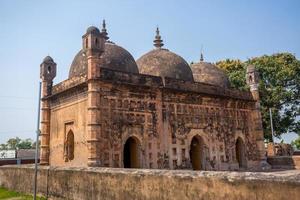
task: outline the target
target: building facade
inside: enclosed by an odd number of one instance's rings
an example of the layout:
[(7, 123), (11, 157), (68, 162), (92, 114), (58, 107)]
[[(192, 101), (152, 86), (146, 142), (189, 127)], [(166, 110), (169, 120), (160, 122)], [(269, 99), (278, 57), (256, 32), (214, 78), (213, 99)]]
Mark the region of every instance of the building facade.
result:
[(52, 58), (48, 56), (44, 59), (41, 65), (42, 92), (41, 123), (41, 149), (40, 160), (41, 164), (55, 166), (64, 166), (134, 168), (215, 170), (260, 169), (265, 161), (261, 114), (259, 108), (259, 97), (257, 88), (258, 80), (258, 74), (253, 66), (249, 66), (247, 70), (247, 81), (251, 91), (245, 92), (232, 89), (224, 72), (211, 63), (204, 62), (202, 54), (200, 61), (190, 66), (183, 58), (167, 49), (163, 48), (163, 42), (157, 29), (154, 44), (155, 48), (135, 61), (131, 54), (123, 48), (110, 41), (106, 29), (104, 22), (101, 32), (97, 27), (89, 27), (82, 37), (82, 48), (75, 57), (71, 65), (68, 79), (53, 86), (53, 80), (56, 75), (56, 64)]

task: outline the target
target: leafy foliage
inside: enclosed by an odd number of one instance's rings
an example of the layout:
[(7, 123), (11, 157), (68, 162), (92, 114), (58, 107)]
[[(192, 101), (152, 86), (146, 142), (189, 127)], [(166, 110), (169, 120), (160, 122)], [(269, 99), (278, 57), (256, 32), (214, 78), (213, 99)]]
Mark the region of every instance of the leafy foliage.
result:
[(27, 139), (23, 140), (18, 137), (14, 138), (10, 138), (6, 143), (7, 144), (0, 144), (0, 150), (8, 150), (25, 149), (31, 149), (35, 147), (35, 141), (34, 143), (31, 139)]
[(291, 143), (293, 147), (300, 150), (300, 136), (295, 140), (291, 142)]
[(245, 62), (238, 60), (230, 60), (228, 59), (223, 61), (217, 62), (217, 66), (225, 70), (229, 78), (232, 87), (243, 90), (248, 90), (245, 79), (246, 68), (248, 64), (253, 64), (260, 74), (259, 91), (261, 102), (261, 107), (265, 139), (271, 139), (271, 134), (269, 108), (272, 108), (272, 112), (275, 135), (279, 138), (283, 133), (294, 132), (300, 135), (300, 121), (296, 118), (300, 116), (300, 61), (293, 55), (289, 53), (279, 53), (272, 55), (266, 55), (250, 59)]
[(249, 90), (249, 88), (246, 84), (246, 64), (239, 60), (235, 60), (225, 59), (227, 60), (216, 62), (217, 66), (224, 70), (228, 76), (230, 81), (231, 87), (241, 90), (245, 91)]

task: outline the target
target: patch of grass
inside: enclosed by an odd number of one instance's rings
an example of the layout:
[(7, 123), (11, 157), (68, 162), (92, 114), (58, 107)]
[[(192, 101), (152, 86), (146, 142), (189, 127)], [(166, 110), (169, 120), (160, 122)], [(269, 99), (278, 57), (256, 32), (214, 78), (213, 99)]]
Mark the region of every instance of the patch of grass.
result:
[[(0, 199), (5, 199), (9, 200), (10, 199), (15, 200), (19, 199), (17, 200), (32, 200), (33, 198), (33, 196), (32, 195), (28, 195), (21, 193), (13, 191), (8, 190), (4, 188), (0, 187)], [(41, 197), (37, 197), (38, 200), (46, 200), (45, 198)]]

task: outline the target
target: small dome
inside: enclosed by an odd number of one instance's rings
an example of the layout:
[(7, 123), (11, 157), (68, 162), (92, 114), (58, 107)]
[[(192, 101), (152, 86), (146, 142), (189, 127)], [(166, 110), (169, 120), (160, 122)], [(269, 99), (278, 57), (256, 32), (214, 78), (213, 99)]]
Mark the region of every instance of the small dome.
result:
[(193, 81), (193, 77), (192, 72), (187, 62), (180, 56), (172, 52), (167, 49), (162, 48), (163, 42), (159, 33), (159, 29), (157, 27), (156, 31), (156, 35), (154, 41), (154, 46), (157, 48), (147, 53), (137, 60), (137, 64), (139, 68), (140, 73), (145, 74), (157, 76), (173, 78), (188, 81)]
[(188, 81), (193, 81), (193, 77), (192, 72), (188, 64), (183, 58), (176, 54), (166, 49), (158, 48), (156, 49), (151, 51), (147, 53), (137, 60), (137, 63), (140, 73), (145, 74), (164, 77), (168, 77)]
[(100, 32), (98, 28), (94, 26), (90, 26), (90, 28), (89, 26), (86, 32), (87, 34), (90, 33), (96, 34), (100, 34)]
[[(121, 47), (111, 42), (106, 42), (105, 45), (104, 51), (102, 55), (104, 61), (102, 65), (101, 63), (101, 67), (115, 70), (120, 71), (132, 73), (139, 73), (138, 68), (134, 59), (130, 53), (128, 51)], [(87, 74), (87, 58), (84, 51), (80, 50), (75, 57), (71, 65), (69, 73), (69, 78), (71, 78), (75, 76), (86, 76)]]
[(51, 58), (53, 57), (47, 56), (43, 59), (43, 62), (53, 62), (55, 61)]
[(194, 80), (197, 82), (207, 83), (208, 84), (222, 87), (226, 88), (230, 86), (229, 81), (227, 76), (224, 71), (213, 64), (208, 62), (200, 61), (199, 63), (195, 63), (191, 65), (191, 68), (193, 72)]

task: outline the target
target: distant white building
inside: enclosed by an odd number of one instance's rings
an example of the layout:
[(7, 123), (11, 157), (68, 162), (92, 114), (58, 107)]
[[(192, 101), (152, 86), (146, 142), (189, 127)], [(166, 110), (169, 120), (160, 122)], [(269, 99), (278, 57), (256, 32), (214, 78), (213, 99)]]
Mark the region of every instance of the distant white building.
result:
[(12, 158), (16, 158), (16, 150), (0, 150), (0, 159)]

